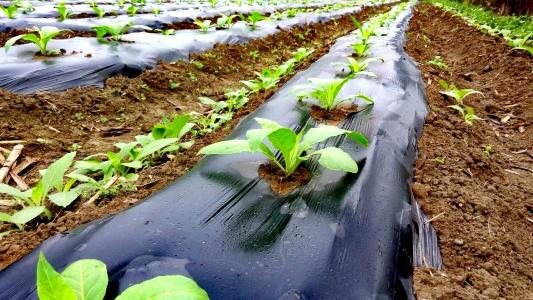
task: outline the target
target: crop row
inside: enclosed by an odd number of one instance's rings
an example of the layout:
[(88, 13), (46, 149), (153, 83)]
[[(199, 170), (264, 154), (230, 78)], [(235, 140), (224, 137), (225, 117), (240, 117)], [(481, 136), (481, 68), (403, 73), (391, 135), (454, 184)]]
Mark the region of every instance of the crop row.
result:
[(482, 7), (473, 5), (466, 5), (459, 2), (448, 0), (434, 0), (433, 4), (462, 18), (467, 22), (469, 26), (476, 28), (482, 32), (489, 35), (503, 38), (512, 49), (526, 51), (530, 54), (533, 55), (533, 25), (533, 17), (529, 16), (498, 16)]
[[(226, 93), (224, 101), (216, 101), (203, 97), (199, 101), (210, 109), (205, 113), (191, 113), (164, 119), (162, 123), (155, 125), (149, 134), (137, 136), (134, 142), (115, 144), (119, 151), (96, 154), (74, 163), (75, 152), (68, 153), (53, 163), (45, 170), (41, 171), (41, 180), (31, 189), (23, 191), (4, 184), (0, 185), (0, 193), (9, 195), (13, 200), (12, 205), (19, 208), (12, 214), (0, 213), (0, 220), (14, 224), (22, 231), (26, 223), (42, 215), (51, 218), (51, 214), (46, 205), (50, 202), (61, 207), (66, 207), (81, 196), (89, 199), (86, 203), (91, 203), (104, 194), (108, 193), (111, 187), (115, 185), (122, 189), (134, 188), (133, 184), (138, 178), (138, 171), (149, 166), (159, 163), (166, 155), (175, 155), (190, 148), (196, 137), (208, 134), (219, 128), (226, 122), (232, 119), (234, 112), (246, 104), (251, 94), (274, 88), (280, 81), (282, 77), (294, 72), (299, 63), (311, 54), (313, 50), (301, 48), (297, 51), (292, 58), (281, 65), (273, 68), (267, 68), (257, 75), (256, 79), (242, 82), (244, 87)], [(373, 18), (362, 27), (359, 23), (358, 40), (353, 44), (355, 58), (347, 58), (347, 66), (350, 71), (346, 78), (326, 81), (311, 80), (310, 92), (300, 93), (301, 98), (311, 98), (319, 102), (321, 107), (326, 110), (332, 110), (340, 103), (348, 99), (338, 99), (338, 94), (343, 85), (357, 76), (373, 76), (366, 69), (369, 63), (379, 59), (366, 57), (370, 43), (370, 37), (377, 34), (383, 34), (387, 31), (382, 26), (401, 11), (401, 6), (387, 13)], [(367, 140), (360, 135), (353, 133), (349, 135), (365, 145)], [(358, 98), (363, 99), (371, 104), (372, 100), (364, 95), (354, 95), (351, 99)], [(286, 172), (294, 167), (285, 167)], [(73, 171), (67, 173), (73, 164)]]

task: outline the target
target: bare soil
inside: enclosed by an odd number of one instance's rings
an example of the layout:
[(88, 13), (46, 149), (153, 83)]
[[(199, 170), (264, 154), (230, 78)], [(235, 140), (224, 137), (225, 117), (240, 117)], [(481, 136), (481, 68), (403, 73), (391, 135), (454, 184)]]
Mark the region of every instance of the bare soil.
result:
[(311, 107), (310, 114), (313, 119), (319, 123), (330, 125), (336, 125), (344, 120), (351, 114), (357, 112), (358, 106), (352, 103), (339, 104), (335, 109), (329, 111), (318, 106), (314, 105)]
[[(133, 140), (135, 135), (146, 133), (165, 116), (194, 111), (204, 112), (197, 99), (200, 95), (210, 97), (216, 100), (221, 99), (226, 90), (240, 87), (239, 81), (255, 78), (254, 72), (283, 62), (292, 57), (292, 52), (301, 47), (314, 48), (315, 52), (299, 66), (299, 70), (305, 68), (327, 52), (335, 39), (355, 29), (350, 17), (344, 17), (335, 21), (305, 26), (276, 34), (260, 40), (255, 40), (243, 45), (218, 45), (211, 51), (190, 57), (196, 64), (186, 62), (162, 63), (154, 70), (149, 70), (134, 78), (120, 76), (108, 78), (103, 89), (88, 87), (72, 89), (60, 93), (42, 92), (31, 95), (21, 95), (0, 89), (0, 140), (26, 140), (20, 162), (29, 159), (37, 160), (32, 168), (20, 176), (31, 186), (38, 178), (37, 171), (73, 149), (73, 144), (82, 147), (77, 150), (77, 159), (114, 149), (112, 144)], [(240, 119), (247, 115), (267, 100), (277, 89), (252, 96), (247, 106), (235, 113), (233, 120), (220, 130), (197, 140), (189, 151), (169, 158), (163, 163), (141, 171), (135, 192), (118, 191), (116, 195), (108, 195), (96, 202), (94, 206), (80, 207), (80, 201), (68, 209), (55, 212), (53, 221), (29, 224), (24, 232), (13, 233), (0, 240), (0, 269), (4, 268), (41, 244), (43, 240), (57, 233), (67, 231), (77, 226), (107, 215), (116, 213), (145, 198), (187, 172), (201, 157), (195, 154), (204, 146), (223, 139), (238, 123)], [(391, 5), (378, 8), (365, 8), (354, 16), (363, 21), (373, 14), (389, 10)], [(254, 50), (259, 54), (255, 59), (249, 54)], [(289, 80), (289, 75), (278, 86)], [(5, 225), (0, 231), (8, 229)]]
[[(416, 9), (408, 31), (407, 52), (419, 63), (426, 84), (430, 110), (419, 145), (419, 158), (416, 164), (416, 173), (413, 192), (438, 233), (444, 267), (439, 271), (423, 268), (415, 269), (414, 286), (418, 299), (533, 299), (533, 136), (532, 132), (533, 110), (533, 58), (525, 53), (511, 50), (501, 39), (488, 36), (466, 25), (463, 20), (427, 4), (419, 4)], [(447, 106), (455, 103), (439, 93), (438, 80), (444, 80), (461, 88), (471, 88), (481, 91), (484, 95), (469, 96), (465, 100), (483, 120), (468, 127), (457, 112)], [(445, 71), (427, 63), (439, 54), (448, 67)]]
[(272, 164), (264, 164), (259, 166), (258, 172), (261, 178), (265, 180), (270, 186), (272, 190), (276, 195), (281, 196), (285, 196), (289, 194), (298, 188), (306, 184), (311, 179), (311, 175), (308, 170), (304, 167), (300, 165), (296, 170), (291, 176), (287, 177), (281, 169)]

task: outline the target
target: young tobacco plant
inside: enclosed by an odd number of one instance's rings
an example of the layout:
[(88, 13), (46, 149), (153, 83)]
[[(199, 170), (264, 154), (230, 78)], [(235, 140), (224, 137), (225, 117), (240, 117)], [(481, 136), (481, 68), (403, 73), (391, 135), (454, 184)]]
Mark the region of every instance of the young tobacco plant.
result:
[(251, 13), (246, 17), (245, 18), (242, 14), (241, 17), (241, 19), (245, 21), (250, 25), (251, 29), (251, 31), (253, 31), (257, 29), (257, 24), (258, 22), (266, 19), (261, 13), (257, 11), (254, 11)]
[(122, 35), (128, 32), (131, 28), (136, 28), (145, 30), (150, 31), (151, 29), (150, 27), (139, 25), (135, 25), (131, 22), (120, 22), (118, 23), (112, 23), (105, 25), (92, 26), (91, 28), (96, 31), (96, 38), (101, 42), (120, 42), (122, 39)]
[[(94, 259), (84, 259), (78, 260), (66, 267), (63, 272), (59, 273), (53, 267), (46, 259), (41, 251), (37, 265), (37, 293), (40, 300), (80, 300), (84, 299), (91, 300), (104, 300), (109, 279), (108, 278), (106, 265), (101, 261)], [(193, 280), (187, 277), (179, 275), (165, 275), (154, 278), (129, 287), (116, 298), (116, 300), (149, 299), (172, 299), (205, 300), (209, 299), (207, 293)]]
[(10, 39), (6, 42), (4, 46), (7, 53), (14, 43), (21, 39), (32, 43), (39, 47), (40, 54), (44, 56), (55, 56), (60, 55), (60, 50), (48, 50), (47, 48), (48, 42), (61, 33), (65, 31), (71, 31), (69, 30), (61, 30), (55, 27), (49, 26), (44, 26), (40, 28), (35, 28), (32, 30), (38, 34), (30, 33), (16, 36)]
[(375, 57), (376, 58), (360, 59), (358, 60), (351, 57), (347, 57), (345, 58), (349, 61), (347, 63), (341, 64), (339, 64), (348, 68), (350, 72), (349, 77), (353, 78), (354, 77), (358, 75), (363, 75), (372, 77), (376, 77), (376, 75), (370, 71), (366, 71), (368, 67), (371, 62), (383, 62), (383, 59)]
[(91, 9), (94, 11), (97, 16), (97, 18), (101, 18), (105, 16), (106, 12), (97, 5), (93, 6), (91, 6)]
[(140, 8), (136, 6), (132, 5), (130, 5), (126, 10), (127, 14), (132, 17), (136, 15)]
[(449, 107), (454, 109), (460, 113), (464, 120), (467, 125), (472, 126), (474, 121), (477, 120), (483, 120), (483, 119), (474, 114), (474, 110), (473, 107), (467, 106), (464, 107), (460, 105), (451, 105), (447, 107)]
[(245, 81), (241, 81), (241, 83), (251, 90), (252, 94), (263, 90), (267, 90), (275, 87), (280, 80), (281, 79), (278, 72), (276, 70), (272, 70), (268, 68), (264, 68), (261, 73), (257, 72), (253, 72), (257, 75), (257, 78), (252, 80)]
[(298, 62), (299, 62), (303, 60), (313, 53), (314, 53), (315, 50), (314, 49), (302, 48), (298, 48), (293, 54), (293, 58)]
[(428, 61), (428, 64), (434, 65), (440, 69), (447, 69), (448, 67), (444, 62), (440, 56), (435, 56), (432, 60)]
[(465, 98), (470, 95), (475, 94), (479, 94), (483, 95), (483, 93), (473, 89), (461, 89), (457, 88), (454, 84), (449, 85), (448, 83), (440, 79), (439, 84), (441, 88), (445, 89), (444, 91), (440, 91), (441, 94), (448, 96), (454, 99), (458, 104), (462, 104), (464, 99)]
[(514, 50), (522, 50), (526, 51), (530, 54), (533, 55), (533, 46), (531, 46), (529, 42), (530, 38), (533, 34), (533, 33), (529, 33), (531, 34), (528, 34), (522, 38), (512, 39), (508, 39), (508, 43), (512, 48)]
[[(72, 152), (65, 155), (53, 163), (47, 169), (39, 171), (42, 177), (36, 185), (27, 191), (23, 191), (5, 184), (0, 183), (0, 194), (6, 194), (12, 197), (16, 203), (24, 207), (11, 215), (0, 212), (0, 221), (11, 223), (23, 230), (25, 224), (43, 214), (43, 213), (50, 218), (51, 214), (45, 205), (45, 201), (48, 200), (61, 207), (66, 207), (79, 197), (79, 191), (76, 189), (72, 189), (72, 185), (77, 181), (73, 178), (64, 183), (64, 178), (66, 171), (70, 168), (76, 153)], [(51, 194), (54, 189), (56, 192)]]
[(60, 2), (56, 8), (57, 11), (59, 16), (58, 17), (59, 21), (64, 21), (67, 19), (72, 15), (72, 11), (66, 7), (66, 3), (64, 2)]
[(229, 29), (231, 28), (233, 24), (233, 20), (238, 16), (236, 15), (230, 15), (228, 16), (224, 14), (221, 14), (221, 17), (217, 18), (216, 24), (216, 28), (223, 29)]
[(12, 4), (12, 5), (5, 7), (0, 5), (0, 10), (5, 14), (8, 19), (14, 19), (17, 12), (18, 8), (17, 6)]
[[(246, 152), (255, 153), (261, 153), (267, 157), (271, 162), (283, 171), (286, 177), (288, 177), (293, 174), (301, 163), (307, 160), (312, 156), (316, 155), (320, 156), (318, 163), (329, 169), (354, 173), (358, 172), (357, 164), (347, 153), (340, 149), (335, 147), (328, 147), (317, 150), (315, 146), (331, 137), (345, 135), (365, 146), (369, 145), (367, 139), (361, 134), (357, 132), (344, 130), (337, 127), (324, 125), (297, 133), (292, 129), (284, 127), (277, 123), (266, 119), (254, 118), (261, 125), (261, 129), (255, 129), (249, 130), (246, 134), (247, 140), (231, 140), (215, 143), (200, 149), (199, 154), (207, 155), (222, 154), (233, 154)], [(276, 151), (281, 152), (281, 157), (276, 157)], [(265, 143), (265, 139), (269, 141), (269, 144)]]
[(321, 108), (328, 111), (335, 109), (340, 104), (344, 102), (350, 101), (356, 98), (360, 98), (372, 104), (373, 103), (372, 99), (363, 95), (355, 95), (339, 99), (338, 96), (343, 87), (347, 81), (351, 80), (350, 76), (343, 79), (330, 79), (312, 78), (308, 80), (313, 84), (309, 85), (303, 85), (296, 88), (299, 89), (310, 89), (310, 91), (298, 93), (297, 96), (300, 101), (304, 99), (309, 98), (317, 100)]
[(197, 19), (193, 22), (199, 27), (200, 31), (200, 32), (204, 33), (206, 32), (213, 27), (211, 23), (211, 20), (201, 20)]
[(370, 49), (370, 45), (368, 42), (364, 41), (358, 41), (351, 45), (351, 46), (354, 51), (354, 55), (359, 58), (362, 58), (368, 56), (368, 50)]

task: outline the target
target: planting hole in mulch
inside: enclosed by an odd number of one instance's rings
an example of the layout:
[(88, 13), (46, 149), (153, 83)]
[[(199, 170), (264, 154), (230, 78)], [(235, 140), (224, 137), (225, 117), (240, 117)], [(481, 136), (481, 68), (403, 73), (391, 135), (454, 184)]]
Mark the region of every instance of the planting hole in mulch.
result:
[(329, 111), (320, 107), (316, 105), (311, 106), (310, 113), (311, 117), (319, 123), (321, 123), (334, 126), (338, 124), (347, 118), (351, 114), (357, 112), (358, 106), (352, 103), (344, 103), (339, 105), (334, 109)]
[(301, 165), (297, 168), (295, 172), (288, 177), (286, 177), (283, 171), (279, 168), (274, 165), (270, 164), (261, 164), (258, 170), (259, 176), (265, 180), (270, 186), (275, 194), (279, 196), (285, 196), (289, 194), (298, 188), (306, 184), (311, 179), (311, 175), (307, 169)]

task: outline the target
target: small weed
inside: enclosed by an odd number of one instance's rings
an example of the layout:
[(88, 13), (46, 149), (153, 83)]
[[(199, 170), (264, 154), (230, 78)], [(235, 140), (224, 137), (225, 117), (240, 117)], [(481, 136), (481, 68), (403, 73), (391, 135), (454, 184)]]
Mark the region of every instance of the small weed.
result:
[(76, 143), (72, 144), (68, 149), (71, 153), (72, 152), (79, 150), (81, 147), (82, 149), (82, 146)]
[(259, 56), (259, 53), (256, 49), (256, 51), (250, 51), (249, 54), (251, 58), (255, 61)]
[(75, 116), (75, 120), (79, 122), (84, 120), (85, 119), (85, 115), (84, 117), (83, 113), (79, 112), (76, 112), (74, 118)]
[(489, 143), (488, 145), (484, 145), (483, 148), (482, 152), (484, 156), (489, 157), (494, 153), (494, 150), (493, 150), (491, 145)]
[(446, 162), (446, 158), (444, 157), (435, 157), (434, 160), (437, 164), (438, 165), (444, 165)]
[(202, 62), (194, 60), (192, 60), (191, 63), (193, 65), (199, 70), (202, 70), (204, 68), (204, 64)]
[(181, 83), (172, 81), (173, 80), (169, 80), (169, 89), (173, 90), (178, 89), (181, 85)]

